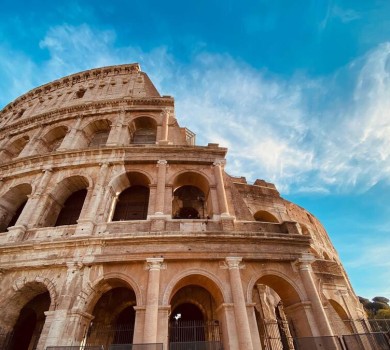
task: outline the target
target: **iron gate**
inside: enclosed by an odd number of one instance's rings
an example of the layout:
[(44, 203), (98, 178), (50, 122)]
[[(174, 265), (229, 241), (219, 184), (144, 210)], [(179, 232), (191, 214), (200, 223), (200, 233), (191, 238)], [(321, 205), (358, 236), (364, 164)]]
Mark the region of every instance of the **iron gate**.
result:
[(182, 320), (183, 321), (178, 320), (170, 323), (169, 328), (169, 350), (223, 350), (222, 346), (220, 328), (219, 322), (215, 320), (211, 321), (191, 320), (186, 321)]

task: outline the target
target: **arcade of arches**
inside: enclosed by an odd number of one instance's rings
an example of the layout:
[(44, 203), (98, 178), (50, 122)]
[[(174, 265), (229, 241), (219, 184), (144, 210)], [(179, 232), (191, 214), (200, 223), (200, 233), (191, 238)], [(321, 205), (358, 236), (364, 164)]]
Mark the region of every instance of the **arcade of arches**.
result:
[[(67, 292), (55, 302), (57, 309), (51, 310), (53, 302), (46, 287), (40, 284), (29, 284), (19, 290), (11, 299), (4, 320), (13, 325), (7, 335), (12, 349), (24, 350), (43, 349), (42, 344), (52, 345), (55, 338), (52, 334), (57, 326), (70, 332), (68, 345), (80, 344), (104, 346), (107, 350), (111, 344), (154, 343), (162, 342), (174, 349), (180, 349), (181, 344), (201, 342), (224, 346), (230, 349), (275, 349), (286, 350), (295, 349), (292, 341), (293, 337), (311, 336), (321, 325), (322, 319), (316, 315), (315, 301), (311, 298), (312, 307), (308, 307), (307, 301), (303, 300), (291, 283), (282, 277), (270, 274), (263, 276), (246, 287), (240, 274), (246, 274), (241, 265), (241, 258), (227, 257), (225, 263), (226, 268), (218, 269), (219, 279), (225, 280), (221, 286), (202, 273), (190, 273), (176, 282), (173, 287), (166, 289), (161, 283), (169, 270), (161, 258), (148, 259), (149, 273), (147, 288), (143, 296), (127, 282), (119, 277), (105, 279), (93, 287), (92, 294), (84, 294), (85, 302), (84, 310), (80, 310), (67, 320), (63, 319), (61, 305), (68, 300), (79, 300), (68, 293), (72, 290), (72, 285), (67, 286)], [(347, 312), (338, 302), (330, 300), (336, 315), (342, 324)], [(163, 305), (162, 293), (170, 292), (169, 305)], [(73, 282), (82, 276), (78, 270), (69, 270), (73, 276)], [(246, 301), (244, 290), (251, 285), (252, 290)], [(140, 272), (134, 271), (134, 277), (138, 276)], [(150, 327), (154, 321), (157, 327)], [(316, 319), (317, 327), (312, 323)], [(75, 323), (84, 325), (75, 327)]]

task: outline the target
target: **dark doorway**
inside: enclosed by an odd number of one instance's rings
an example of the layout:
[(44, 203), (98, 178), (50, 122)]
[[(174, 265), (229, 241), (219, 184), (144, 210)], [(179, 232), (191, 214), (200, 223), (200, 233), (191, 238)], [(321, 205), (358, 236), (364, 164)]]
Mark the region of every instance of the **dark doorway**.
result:
[(58, 216), (55, 226), (72, 225), (77, 224), (77, 220), (78, 220), (85, 200), (87, 193), (87, 189), (82, 189), (75, 192), (68, 197), (63, 206)]
[(44, 312), (48, 310), (50, 305), (50, 297), (48, 291), (37, 296), (22, 308), (14, 328), (10, 350), (35, 350), (37, 346), (44, 323), (45, 319)]
[(145, 220), (147, 217), (148, 206), (149, 200), (149, 188), (140, 185), (136, 185), (128, 188), (119, 195), (112, 221), (141, 220)]
[(15, 225), (26, 204), (27, 202), (27, 200), (21, 204), (16, 211), (8, 225), (8, 227), (11, 227)]
[(195, 305), (191, 303), (185, 303), (176, 307), (173, 311), (170, 318), (170, 342), (203, 342), (206, 340), (205, 333), (205, 326), (204, 317), (200, 309)]

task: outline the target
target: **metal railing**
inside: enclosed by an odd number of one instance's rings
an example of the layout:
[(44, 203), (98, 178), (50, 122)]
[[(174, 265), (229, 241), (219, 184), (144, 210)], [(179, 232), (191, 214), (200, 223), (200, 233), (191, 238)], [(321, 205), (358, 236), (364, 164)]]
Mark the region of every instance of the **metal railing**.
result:
[(298, 338), (294, 338), (294, 344), (295, 350), (390, 350), (390, 338), (384, 333), (377, 332), (379, 333), (369, 333), (353, 334), (338, 336), (307, 337)]
[(217, 341), (200, 341), (196, 342), (181, 342), (179, 343), (171, 342), (169, 346), (169, 350), (223, 350), (223, 348), (221, 342)]

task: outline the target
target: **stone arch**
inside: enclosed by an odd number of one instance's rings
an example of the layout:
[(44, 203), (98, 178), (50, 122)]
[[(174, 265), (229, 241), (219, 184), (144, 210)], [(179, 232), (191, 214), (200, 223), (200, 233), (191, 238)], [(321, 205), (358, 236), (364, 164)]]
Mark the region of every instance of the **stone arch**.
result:
[(162, 305), (168, 305), (171, 299), (175, 292), (185, 285), (201, 283), (198, 285), (202, 286), (207, 285), (212, 288), (206, 288), (214, 297), (220, 304), (231, 301), (223, 287), (222, 282), (218, 278), (218, 277), (206, 270), (200, 269), (190, 269), (174, 276), (176, 277), (170, 281), (163, 292)]
[(133, 278), (128, 275), (124, 273), (118, 272), (111, 272), (105, 274), (92, 283), (88, 284), (88, 286), (83, 288), (83, 289), (76, 298), (74, 308), (81, 311), (89, 313), (92, 311), (102, 294), (110, 290), (115, 286), (121, 285), (130, 287), (134, 291), (137, 301), (137, 305), (143, 305), (144, 302), (140, 286), (138, 284)]
[(306, 294), (298, 284), (289, 277), (286, 273), (273, 269), (266, 269), (258, 274), (254, 275), (251, 279), (248, 284), (247, 295), (247, 302), (252, 304), (252, 291), (258, 281), (262, 279), (266, 276), (273, 276), (275, 277), (274, 281), (271, 286), (274, 285), (277, 280), (281, 280), (285, 282), (284, 286), (287, 287), (292, 288), (294, 292), (293, 295), (293, 300), (297, 302), (301, 302), (306, 300)]
[(129, 169), (129, 170), (118, 175), (113, 178), (108, 185), (115, 194), (118, 194), (133, 184), (140, 184), (149, 186), (152, 182), (152, 178), (150, 174), (141, 169)]
[(149, 212), (150, 198), (150, 189), (151, 179), (150, 175), (143, 171), (130, 170), (117, 176), (110, 182), (109, 187), (111, 190), (111, 197), (108, 202), (112, 203), (109, 213), (109, 220), (115, 221), (130, 220), (145, 220)]
[(41, 148), (43, 152), (52, 152), (56, 150), (60, 147), (62, 142), (69, 130), (68, 126), (62, 125), (60, 126), (56, 126), (47, 131), (41, 139), (42, 139), (42, 143), (41, 147), (37, 149), (37, 153), (39, 154)]
[(30, 138), (27, 134), (23, 136), (19, 137), (8, 143), (5, 148), (1, 153), (0, 156), (0, 160), (4, 162), (9, 161), (18, 157), (21, 153), (27, 144), (29, 142)]
[(281, 348), (289, 348), (293, 336), (312, 336), (310, 324), (305, 309), (306, 293), (289, 277), (285, 273), (268, 269), (267, 270), (253, 277), (248, 285), (247, 295), (248, 303), (253, 303), (254, 309), (259, 335), (262, 343), (267, 341), (264, 335), (264, 330), (270, 334), (274, 333), (278, 343)]
[(15, 280), (12, 286), (13, 290), (16, 292), (21, 291), (27, 285), (33, 283), (39, 283), (44, 285), (48, 291), (49, 292), (51, 301), (50, 310), (55, 310), (57, 303), (58, 297), (55, 284), (49, 279), (45, 277), (40, 276), (36, 276), (36, 277), (25, 278), (21, 277)]
[[(128, 343), (132, 343), (134, 333), (136, 314), (136, 307), (139, 303), (140, 290), (138, 285), (125, 274), (115, 272), (106, 274), (96, 281), (90, 286), (90, 290), (83, 290), (87, 293), (93, 291), (87, 295), (88, 300), (84, 302), (84, 311), (93, 316), (93, 321), (90, 326), (86, 339), (86, 343), (97, 344), (101, 344), (108, 348), (112, 344), (125, 337)], [(81, 293), (77, 299), (78, 303), (82, 305), (83, 298), (86, 294)], [(112, 330), (107, 333), (107, 326)]]
[(254, 214), (254, 218), (256, 221), (265, 222), (275, 223), (279, 223), (279, 221), (274, 215), (267, 211), (263, 210), (259, 210)]
[(195, 219), (200, 218), (213, 217), (213, 212), (212, 197), (210, 193), (210, 181), (205, 175), (197, 171), (190, 170), (192, 171), (185, 171), (175, 174), (172, 183), (172, 212), (173, 218), (187, 219), (191, 218)]
[[(43, 226), (47, 227), (51, 226), (55, 226), (61, 212), (66, 215), (65, 211), (69, 209), (75, 213), (69, 214), (73, 218), (69, 219), (73, 222), (75, 217), (80, 217), (82, 210), (85, 206), (87, 191), (91, 186), (91, 180), (85, 176), (79, 175), (73, 175), (65, 178), (58, 182), (49, 196), (47, 197), (46, 210), (43, 214), (39, 224), (39, 226)], [(67, 200), (73, 195), (75, 195), (75, 199), (80, 205), (77, 207), (72, 208), (70, 203), (66, 204)], [(65, 220), (61, 220), (61, 222), (68, 222)]]
[(82, 128), (82, 135), (78, 141), (76, 145), (80, 148), (84, 148), (88, 147), (92, 148), (96, 148), (105, 146), (111, 129), (111, 121), (107, 119), (99, 119), (89, 123)]
[(132, 119), (129, 124), (130, 144), (155, 144), (157, 139), (157, 123), (155, 118), (151, 116), (145, 116), (141, 115), (143, 116), (138, 116)]
[(344, 308), (340, 303), (333, 299), (328, 299), (329, 304), (330, 306), (327, 311), (328, 311), (329, 317), (332, 321), (331, 323), (333, 327), (335, 334), (344, 334), (353, 333), (353, 328), (351, 323), (348, 314)]
[[(54, 311), (57, 305), (57, 295), (56, 288), (52, 281), (44, 277), (37, 276), (35, 277), (21, 277), (15, 280), (12, 285), (12, 289), (9, 289), (9, 294), (11, 294), (9, 298), (4, 298), (1, 306), (0, 307), (2, 311), (2, 317), (0, 323), (0, 327), (8, 331), (12, 330), (15, 326), (24, 307), (36, 299), (37, 297), (42, 296), (50, 299), (44, 311)], [(44, 320), (44, 315), (42, 312), (41, 316)]]
[(0, 197), (0, 232), (4, 232), (8, 227), (15, 225), (22, 212), (25, 205), (27, 203), (28, 197), (32, 192), (32, 186), (28, 183), (22, 183), (12, 187)]

